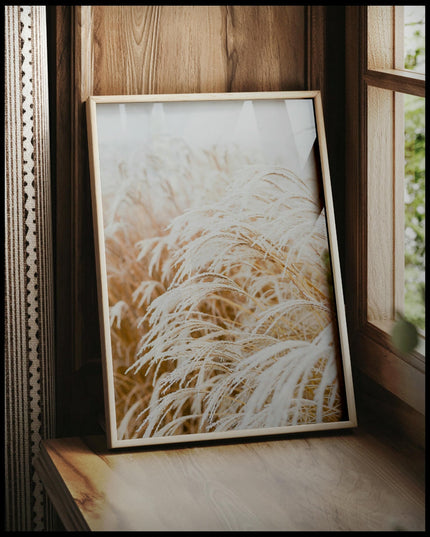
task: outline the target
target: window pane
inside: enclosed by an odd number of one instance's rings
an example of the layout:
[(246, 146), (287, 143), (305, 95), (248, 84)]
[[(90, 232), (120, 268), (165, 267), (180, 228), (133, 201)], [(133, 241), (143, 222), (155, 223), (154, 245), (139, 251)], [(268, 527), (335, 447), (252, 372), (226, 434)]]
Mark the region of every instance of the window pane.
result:
[(425, 194), (425, 98), (409, 95), (404, 95), (405, 123), (405, 299), (404, 312), (406, 318), (415, 324), (420, 330), (425, 330)]
[(404, 65), (406, 69), (421, 73), (425, 73), (425, 6), (404, 6)]

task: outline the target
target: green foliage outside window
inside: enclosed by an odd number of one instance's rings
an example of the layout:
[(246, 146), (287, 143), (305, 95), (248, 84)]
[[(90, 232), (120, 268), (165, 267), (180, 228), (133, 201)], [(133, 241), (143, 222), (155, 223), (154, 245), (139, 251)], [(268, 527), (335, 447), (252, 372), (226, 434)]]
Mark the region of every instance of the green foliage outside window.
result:
[[(404, 314), (406, 319), (422, 330), (425, 330), (425, 98), (405, 94), (405, 305)], [(425, 54), (425, 38), (423, 21), (410, 22), (409, 35), (405, 52), (405, 68), (413, 70), (423, 70)]]

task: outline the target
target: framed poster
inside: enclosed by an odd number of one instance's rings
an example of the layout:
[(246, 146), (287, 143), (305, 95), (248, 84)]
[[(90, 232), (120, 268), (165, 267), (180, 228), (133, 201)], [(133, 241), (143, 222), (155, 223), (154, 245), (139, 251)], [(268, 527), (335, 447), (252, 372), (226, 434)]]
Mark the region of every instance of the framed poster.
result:
[(107, 439), (111, 448), (355, 427), (356, 417), (339, 261), (320, 94), (316, 91), (282, 92), (89, 97), (87, 109), (100, 321), (103, 358)]

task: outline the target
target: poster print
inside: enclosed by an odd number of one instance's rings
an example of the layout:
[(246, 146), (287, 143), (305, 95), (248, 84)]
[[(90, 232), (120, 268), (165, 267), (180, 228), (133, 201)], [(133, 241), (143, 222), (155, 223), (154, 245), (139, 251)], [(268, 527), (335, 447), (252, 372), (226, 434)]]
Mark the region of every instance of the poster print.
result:
[(118, 447), (351, 427), (356, 423), (350, 364), (320, 96), (318, 92), (249, 93), (90, 97), (87, 104), (96, 254), (104, 375), (107, 436), (109, 447)]

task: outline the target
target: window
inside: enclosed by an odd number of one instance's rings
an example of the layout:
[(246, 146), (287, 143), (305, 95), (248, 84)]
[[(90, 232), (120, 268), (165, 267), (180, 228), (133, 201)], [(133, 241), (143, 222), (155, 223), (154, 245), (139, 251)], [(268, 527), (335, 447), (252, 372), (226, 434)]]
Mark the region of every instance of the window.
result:
[[(421, 336), (425, 337), (425, 99), (421, 96), (406, 94), (404, 98), (405, 140), (405, 181), (404, 185), (405, 193), (405, 279), (404, 316), (418, 328)], [(404, 6), (403, 18), (404, 22), (404, 68), (418, 73), (425, 74), (425, 6)]]
[[(347, 236), (347, 285), (350, 289), (348, 309), (353, 323), (351, 329), (356, 365), (372, 378), (419, 411), (424, 411), (424, 368), (425, 308), (424, 295), (425, 161), (425, 74), (424, 69), (425, 47), (424, 6), (346, 6), (347, 78), (347, 186), (349, 214)], [(391, 336), (394, 325), (402, 316), (419, 328), (419, 344), (412, 352), (403, 352), (393, 344)]]
[(425, 323), (424, 288), (424, 222), (425, 214), (424, 149), (425, 145), (423, 84), (424, 80), (424, 6), (367, 6), (367, 71), (365, 75), (367, 83), (367, 169), (368, 213), (368, 320), (388, 333), (397, 316), (401, 315), (411, 322), (424, 334)]

